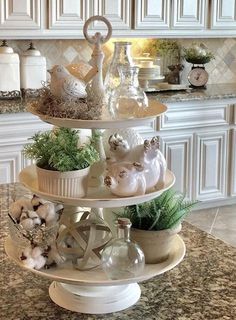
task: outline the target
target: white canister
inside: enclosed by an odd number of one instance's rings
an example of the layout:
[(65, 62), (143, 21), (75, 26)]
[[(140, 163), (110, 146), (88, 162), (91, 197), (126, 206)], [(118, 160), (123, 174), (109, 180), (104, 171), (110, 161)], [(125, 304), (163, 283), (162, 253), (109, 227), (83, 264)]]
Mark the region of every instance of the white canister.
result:
[(32, 43), (31, 43), (29, 48), (21, 57), (21, 65), (20, 69), (21, 79), (21, 88), (24, 89), (38, 89), (42, 88), (43, 84), (41, 83), (46, 82), (47, 73), (46, 62), (46, 58), (42, 56), (41, 55), (40, 51), (34, 48)]
[(5, 39), (0, 47), (0, 91), (16, 91), (14, 90), (20, 91), (20, 74), (19, 59), (19, 55), (16, 53), (14, 53), (13, 49), (7, 45)]

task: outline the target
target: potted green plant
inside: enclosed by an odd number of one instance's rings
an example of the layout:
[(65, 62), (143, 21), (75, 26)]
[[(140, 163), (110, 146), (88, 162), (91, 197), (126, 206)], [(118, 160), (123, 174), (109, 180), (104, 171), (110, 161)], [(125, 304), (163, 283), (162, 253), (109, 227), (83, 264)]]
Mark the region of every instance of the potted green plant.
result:
[(66, 128), (58, 128), (51, 131), (41, 132), (35, 134), (31, 139), (33, 142), (26, 145), (25, 146), (23, 151), (26, 157), (33, 159), (36, 163), (36, 167), (38, 179), (38, 184), (39, 190), (52, 194), (59, 195), (65, 197), (81, 197), (85, 196), (87, 187), (87, 181), (90, 165), (99, 160), (99, 155), (94, 146), (96, 137), (90, 139), (89, 143), (80, 144), (79, 133), (77, 130)]
[(160, 196), (151, 201), (136, 205), (128, 206), (124, 208), (123, 212), (119, 213), (122, 217), (129, 218), (132, 224), (131, 233), (131, 239), (137, 242), (144, 251), (146, 264), (157, 263), (165, 261), (168, 257), (177, 233), (181, 230), (181, 222), (194, 206), (197, 202), (185, 201), (184, 199), (184, 195), (173, 190), (169, 189)]
[(201, 43), (202, 44), (198, 44), (194, 43), (188, 48), (183, 48), (183, 58), (188, 62), (194, 64), (205, 64), (209, 62), (213, 59), (214, 59), (214, 56), (211, 51), (209, 51), (205, 45)]

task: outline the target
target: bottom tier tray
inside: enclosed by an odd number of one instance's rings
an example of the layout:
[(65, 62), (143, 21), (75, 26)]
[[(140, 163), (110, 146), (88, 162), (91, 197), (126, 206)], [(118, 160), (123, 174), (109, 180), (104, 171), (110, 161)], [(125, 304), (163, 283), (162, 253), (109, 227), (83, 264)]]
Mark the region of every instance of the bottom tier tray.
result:
[(161, 274), (173, 268), (181, 262), (185, 254), (185, 245), (180, 236), (176, 235), (174, 245), (170, 254), (167, 260), (158, 264), (151, 264), (145, 265), (145, 269), (141, 275), (130, 279), (112, 280), (108, 279), (102, 268), (98, 268), (88, 271), (79, 271), (73, 268), (72, 264), (67, 262), (59, 266), (48, 269), (44, 269), (38, 270), (26, 268), (19, 259), (19, 250), (12, 241), (10, 237), (5, 240), (5, 251), (10, 258), (20, 266), (38, 275), (54, 280), (50, 286), (49, 290), (49, 294), (52, 300), (58, 305), (66, 309), (82, 313), (99, 314), (114, 312), (128, 308), (137, 302), (141, 294), (141, 290), (137, 282), (141, 282)]

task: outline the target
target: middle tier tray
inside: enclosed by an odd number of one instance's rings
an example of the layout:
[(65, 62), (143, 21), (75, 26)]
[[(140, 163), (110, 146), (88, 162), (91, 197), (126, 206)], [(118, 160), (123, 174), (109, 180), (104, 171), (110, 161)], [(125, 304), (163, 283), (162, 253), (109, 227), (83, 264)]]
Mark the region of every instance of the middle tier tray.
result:
[(87, 196), (82, 198), (77, 198), (63, 197), (43, 192), (38, 189), (38, 182), (35, 164), (27, 167), (21, 171), (19, 177), (19, 181), (27, 188), (31, 190), (31, 192), (36, 194), (41, 197), (49, 200), (55, 202), (63, 203), (67, 205), (74, 206), (86, 207), (97, 208), (108, 208), (125, 206), (137, 204), (154, 199), (165, 191), (173, 186), (175, 182), (175, 177), (173, 173), (169, 170), (167, 170), (166, 175), (164, 188), (147, 193), (143, 195), (128, 197), (118, 197), (110, 193), (110, 192), (105, 186), (100, 187), (88, 188)]

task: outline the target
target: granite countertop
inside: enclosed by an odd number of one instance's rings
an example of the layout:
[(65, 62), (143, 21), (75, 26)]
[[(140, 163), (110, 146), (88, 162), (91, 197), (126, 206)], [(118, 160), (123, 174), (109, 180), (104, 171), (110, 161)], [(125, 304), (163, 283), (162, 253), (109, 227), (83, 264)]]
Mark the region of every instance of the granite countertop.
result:
[(184, 91), (168, 91), (148, 93), (148, 97), (156, 98), (161, 101), (159, 102), (166, 103), (177, 102), (192, 101), (220, 99), (236, 98), (236, 84), (219, 84), (217, 85), (207, 85), (207, 89), (191, 89)]
[[(166, 91), (160, 92), (148, 93), (148, 97), (158, 99), (160, 102), (165, 103), (178, 102), (200, 100), (222, 99), (235, 98), (236, 100), (236, 84), (221, 84), (217, 85), (208, 85), (206, 89), (193, 89), (185, 91)], [(7, 113), (11, 113), (26, 112), (26, 105), (29, 98), (27, 100), (23, 99), (11, 100), (0, 100), (0, 114)]]
[(138, 303), (132, 307), (121, 312), (104, 315), (90, 315), (80, 314), (63, 309), (52, 302), (49, 297), (48, 292), (50, 281), (25, 270), (12, 262), (6, 255), (3, 248), (4, 240), (7, 235), (7, 216), (9, 204), (14, 196), (25, 192), (19, 184), (11, 184), (7, 185), (0, 185), (0, 193), (2, 201), (1, 212), (0, 254), (1, 274), (1, 319), (16, 320), (54, 320), (67, 319), (74, 320), (78, 319), (83, 320), (101, 319), (122, 320), (130, 319), (140, 320), (147, 319), (170, 320), (231, 320), (236, 319), (236, 308), (235, 304), (236, 290), (236, 249), (184, 222), (181, 235), (186, 244), (187, 252), (185, 258), (177, 267), (166, 273), (141, 284), (142, 294)]

